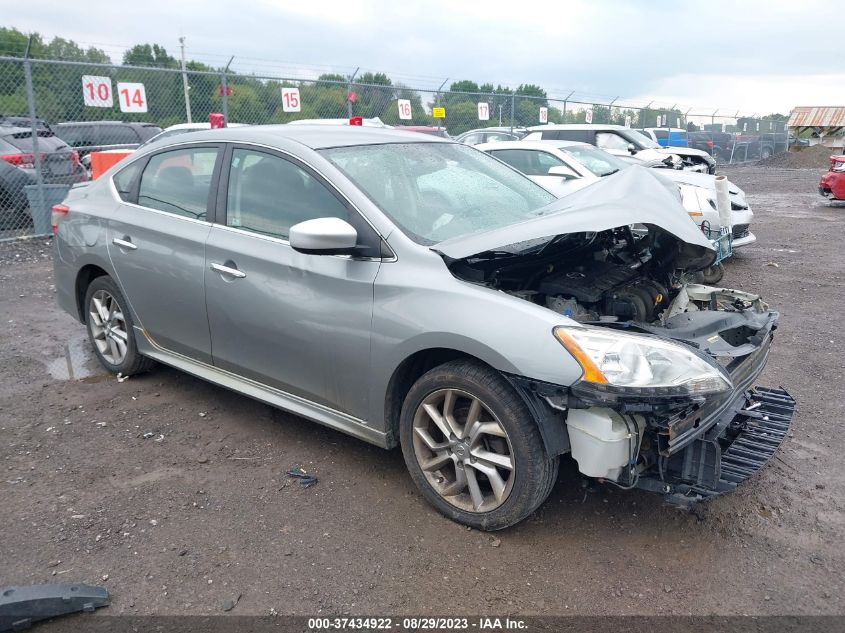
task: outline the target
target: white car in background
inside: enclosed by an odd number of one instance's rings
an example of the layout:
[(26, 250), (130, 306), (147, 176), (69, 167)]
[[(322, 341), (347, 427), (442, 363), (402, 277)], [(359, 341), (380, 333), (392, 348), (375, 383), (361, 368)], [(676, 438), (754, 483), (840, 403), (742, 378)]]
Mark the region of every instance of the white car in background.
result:
[[(622, 159), (586, 143), (567, 141), (526, 141), (486, 143), (474, 147), (507, 163), (559, 197), (571, 193), (573, 187), (579, 188), (622, 170), (639, 161), (635, 159)], [(716, 205), (716, 193), (715, 176), (683, 170), (659, 169), (660, 176), (678, 186), (684, 207), (696, 224), (712, 231), (720, 231), (721, 224)], [(741, 247), (756, 242), (756, 236), (749, 230), (753, 214), (745, 199), (744, 191), (729, 181), (729, 188), (732, 210), (733, 247)]]
[[(145, 147), (160, 140), (186, 133), (195, 131), (208, 130), (212, 128), (210, 122), (198, 122), (192, 123), (176, 124), (168, 127), (158, 134), (150, 138), (139, 147)], [(248, 124), (234, 123), (228, 123), (226, 127), (241, 127)]]
[(663, 147), (647, 135), (627, 127), (609, 124), (548, 124), (528, 128), (529, 132), (524, 140), (556, 140), (588, 143), (614, 155), (623, 156), (633, 155), (640, 159), (648, 161), (665, 161), (668, 157), (677, 168), (704, 173), (714, 174), (716, 169), (715, 160), (705, 151), (687, 147)]

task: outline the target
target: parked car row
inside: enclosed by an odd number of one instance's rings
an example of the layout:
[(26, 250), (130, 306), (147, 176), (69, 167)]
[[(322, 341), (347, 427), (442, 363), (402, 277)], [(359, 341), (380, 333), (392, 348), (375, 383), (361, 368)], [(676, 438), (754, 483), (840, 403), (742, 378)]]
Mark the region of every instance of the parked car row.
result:
[(38, 126), (34, 137), (31, 127), (20, 127), (9, 121), (0, 124), (0, 229), (17, 229), (26, 225), (29, 220), (27, 211), (29, 207), (24, 187), (37, 183), (37, 169), (40, 164), (41, 181), (46, 184), (71, 184), (87, 180), (88, 176), (80, 161), (79, 154), (52, 132), (47, 125)]
[[(779, 316), (757, 294), (696, 283), (697, 275), (717, 261), (713, 245), (690, 219), (675, 182), (656, 170), (567, 139), (489, 143), (478, 149), (432, 135), (366, 126), (300, 124), (219, 129), (184, 133), (142, 147), (96, 180), (74, 188), (53, 213), (56, 294), (60, 305), (85, 325), (95, 354), (106, 369), (129, 376), (163, 363), (385, 448), (401, 447), (410, 476), (425, 499), (449, 518), (486, 531), (504, 528), (525, 519), (545, 501), (556, 483), (561, 456), (570, 454), (584, 478), (625, 490), (637, 487), (681, 506), (732, 491), (767, 463), (788, 433), (795, 402), (785, 390), (753, 387), (770, 353)], [(547, 176), (573, 187), (556, 195), (534, 181)]]

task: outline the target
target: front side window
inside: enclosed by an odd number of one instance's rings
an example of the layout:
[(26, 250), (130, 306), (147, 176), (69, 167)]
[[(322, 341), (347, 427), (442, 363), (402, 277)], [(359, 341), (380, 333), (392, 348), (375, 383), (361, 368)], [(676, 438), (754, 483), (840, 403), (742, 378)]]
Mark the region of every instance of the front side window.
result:
[(570, 145), (560, 149), (570, 155), (595, 175), (600, 177), (610, 175), (628, 167), (629, 165), (619, 158), (593, 146), (583, 145)]
[(602, 149), (609, 150), (620, 150), (627, 151), (628, 145), (632, 142), (613, 132), (596, 132), (596, 146)]
[(206, 220), (210, 187), (215, 164), (218, 154), (217, 148), (189, 148), (159, 153), (151, 157), (141, 176), (138, 199), (138, 204), (147, 207), (194, 219)]
[(565, 166), (564, 162), (551, 154), (536, 150), (506, 149), (493, 151), (492, 155), (518, 170), (522, 173), (528, 176), (544, 176), (548, 175), (549, 169), (556, 166)]
[(226, 222), (228, 226), (235, 227), (284, 239), (288, 239), (290, 227), (306, 220), (328, 217), (336, 217), (348, 220), (349, 214), (345, 205), (311, 174), (294, 163), (274, 155), (254, 150), (234, 149), (232, 156), (228, 185)]
[(554, 201), (555, 197), (543, 188), (484, 153), (462, 144), (417, 142), (350, 146), (324, 149), (320, 152), (350, 178), (363, 193), (412, 239), (422, 244), (431, 244), (452, 238), (479, 233), (510, 225), (534, 217), (538, 210)]

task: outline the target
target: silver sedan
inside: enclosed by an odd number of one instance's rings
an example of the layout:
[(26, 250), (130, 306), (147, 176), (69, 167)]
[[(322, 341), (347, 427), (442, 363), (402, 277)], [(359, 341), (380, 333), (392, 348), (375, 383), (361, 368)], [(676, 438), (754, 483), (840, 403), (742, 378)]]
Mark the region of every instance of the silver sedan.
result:
[(189, 133), (145, 147), (90, 184), (75, 188), (53, 212), (58, 303), (85, 324), (99, 361), (112, 372), (129, 375), (147, 371), (158, 361), (388, 449), (400, 445), (411, 477), (428, 501), (450, 518), (483, 529), (502, 529), (527, 517), (546, 499), (556, 481), (560, 455), (571, 454), (582, 474), (622, 488), (642, 488), (682, 504), (730, 491), (766, 462), (787, 432), (793, 400), (784, 391), (751, 387), (766, 362), (778, 316), (755, 294), (687, 283), (691, 274), (714, 261), (712, 248), (661, 183), (647, 169), (633, 167), (560, 200), (502, 162), (468, 146), (418, 134), (372, 128), (301, 125), (249, 127)]

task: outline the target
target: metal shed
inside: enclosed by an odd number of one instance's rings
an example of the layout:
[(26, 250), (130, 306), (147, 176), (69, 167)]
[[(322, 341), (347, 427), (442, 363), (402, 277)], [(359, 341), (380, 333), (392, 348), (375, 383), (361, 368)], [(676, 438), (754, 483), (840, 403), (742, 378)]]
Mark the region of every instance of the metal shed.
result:
[(788, 124), (789, 130), (794, 136), (809, 138), (811, 145), (820, 144), (833, 148), (843, 147), (845, 140), (845, 106), (806, 106), (794, 108), (790, 116)]

